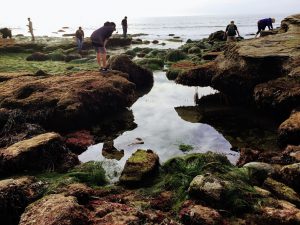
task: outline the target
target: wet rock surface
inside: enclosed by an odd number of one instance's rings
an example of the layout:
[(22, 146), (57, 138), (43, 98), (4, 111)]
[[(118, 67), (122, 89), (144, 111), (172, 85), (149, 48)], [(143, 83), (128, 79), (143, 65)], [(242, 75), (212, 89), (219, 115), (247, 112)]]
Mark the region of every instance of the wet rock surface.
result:
[(36, 171), (47, 170), (60, 170), (64, 171), (70, 168), (79, 163), (77, 156), (65, 149), (60, 135), (56, 133), (46, 133), (34, 137), (30, 139), (24, 140), (12, 145), (5, 149), (0, 149), (0, 174), (13, 174), (13, 173), (31, 170)]
[(129, 185), (140, 185), (144, 182), (150, 180), (151, 175), (153, 175), (158, 168), (159, 162), (159, 160), (158, 155), (151, 150), (137, 150), (126, 162), (120, 178), (120, 182)]
[(83, 206), (80, 206), (77, 202), (76, 198), (71, 196), (67, 197), (61, 194), (57, 194), (53, 195), (49, 195), (27, 207), (25, 211), (20, 220), (20, 224), (26, 225), (26, 224), (30, 225), (57, 224), (76, 225), (74, 224), (83, 225), (89, 224), (89, 220), (86, 211)]
[(17, 178), (5, 179), (0, 181), (0, 219), (2, 224), (11, 225), (18, 224), (21, 215), (25, 209), (25, 207), (42, 196), (43, 192), (45, 188), (45, 183), (42, 182), (33, 177), (21, 177)]

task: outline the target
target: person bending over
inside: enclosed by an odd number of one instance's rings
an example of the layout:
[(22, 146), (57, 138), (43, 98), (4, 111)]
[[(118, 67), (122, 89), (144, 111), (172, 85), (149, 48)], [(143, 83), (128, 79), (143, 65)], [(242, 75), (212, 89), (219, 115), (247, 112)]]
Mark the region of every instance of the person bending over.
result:
[(273, 30), (273, 26), (272, 23), (275, 23), (275, 19), (273, 18), (267, 18), (259, 20), (257, 24), (258, 28), (258, 30), (255, 36), (255, 39), (262, 30), (265, 30), (266, 26), (267, 28), (268, 26), (269, 30)]
[[(91, 36), (92, 45), (94, 46), (96, 53), (97, 57), (97, 61), (100, 68), (100, 71), (107, 71), (106, 60), (106, 44), (109, 38), (116, 29), (116, 26), (114, 22), (106, 22), (102, 27), (94, 31)], [(101, 67), (101, 63), (102, 61), (102, 65)]]

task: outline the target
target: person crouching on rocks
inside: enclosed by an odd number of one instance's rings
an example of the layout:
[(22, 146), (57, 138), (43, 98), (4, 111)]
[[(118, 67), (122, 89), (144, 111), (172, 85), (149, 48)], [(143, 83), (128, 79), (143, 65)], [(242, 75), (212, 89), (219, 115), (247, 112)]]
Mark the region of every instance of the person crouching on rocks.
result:
[(268, 25), (269, 30), (273, 30), (273, 26), (272, 23), (275, 23), (275, 19), (273, 18), (265, 18), (267, 19), (262, 19), (258, 21), (257, 26), (258, 26), (258, 30), (255, 36), (255, 39), (262, 30), (266, 30), (265, 29)]
[(79, 27), (79, 28), (76, 32), (75, 34), (78, 48), (78, 51), (81, 52), (83, 46), (84, 34), (84, 30), (83, 32), (82, 27)]
[[(102, 27), (94, 31), (91, 36), (92, 45), (94, 46), (97, 56), (97, 61), (100, 68), (100, 71), (107, 71), (106, 60), (106, 44), (109, 38), (116, 29), (116, 24), (113, 22), (106, 22)], [(102, 62), (102, 67), (101, 64), (101, 60)]]
[(225, 33), (227, 37), (227, 41), (229, 42), (234, 41), (236, 41), (236, 35), (238, 34), (239, 37), (240, 35), (236, 25), (235, 26), (234, 21), (231, 21), (229, 25), (227, 25)]

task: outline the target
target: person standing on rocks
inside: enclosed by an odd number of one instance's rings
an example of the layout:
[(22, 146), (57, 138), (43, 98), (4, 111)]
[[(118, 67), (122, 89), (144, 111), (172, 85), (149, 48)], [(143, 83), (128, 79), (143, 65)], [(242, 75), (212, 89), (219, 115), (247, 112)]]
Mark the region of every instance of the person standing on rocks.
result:
[[(106, 60), (106, 44), (109, 38), (116, 29), (116, 26), (114, 22), (106, 22), (102, 27), (94, 31), (91, 36), (92, 45), (93, 45), (96, 51), (97, 57), (97, 61), (100, 68), (100, 71), (107, 71)], [(102, 61), (102, 65), (101, 67), (101, 63)]]
[(78, 51), (81, 52), (83, 46), (84, 36), (84, 30), (83, 32), (82, 27), (79, 27), (79, 28), (76, 32), (75, 34), (78, 48)]
[(35, 41), (35, 38), (33, 32), (33, 27), (32, 22), (30, 18), (28, 18), (28, 23), (29, 21), (28, 25), (27, 25), (32, 38), (32, 41)]
[(273, 26), (272, 23), (275, 23), (275, 19), (273, 18), (267, 18), (259, 20), (257, 24), (258, 28), (258, 30), (255, 36), (255, 39), (262, 30), (266, 30), (265, 29), (268, 25), (269, 30), (273, 30)]
[(127, 16), (125, 16), (121, 23), (122, 25), (123, 33), (123, 37), (126, 38), (127, 36), (127, 27), (128, 29), (127, 20)]
[(236, 41), (236, 35), (238, 34), (239, 37), (240, 35), (236, 25), (235, 26), (234, 21), (231, 21), (229, 25), (227, 25), (225, 33), (226, 37), (227, 35), (227, 40), (228, 42), (235, 41)]

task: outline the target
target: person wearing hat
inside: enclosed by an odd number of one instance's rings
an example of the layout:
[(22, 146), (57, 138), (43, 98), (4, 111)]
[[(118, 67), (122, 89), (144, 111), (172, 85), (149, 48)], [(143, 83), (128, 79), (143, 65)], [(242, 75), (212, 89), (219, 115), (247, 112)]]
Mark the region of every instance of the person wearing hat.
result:
[(255, 39), (262, 30), (266, 30), (265, 29), (268, 25), (269, 30), (273, 30), (273, 26), (272, 23), (275, 23), (275, 19), (273, 18), (267, 18), (259, 20), (257, 24), (258, 28), (258, 30), (255, 36)]
[(127, 20), (127, 16), (125, 16), (121, 23), (122, 25), (123, 33), (123, 37), (126, 38), (127, 34), (127, 27), (128, 29)]

